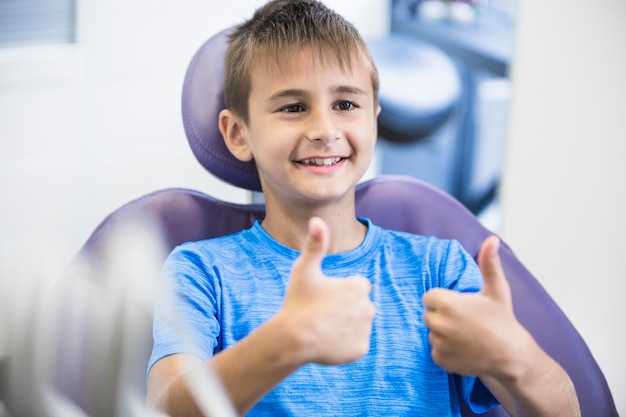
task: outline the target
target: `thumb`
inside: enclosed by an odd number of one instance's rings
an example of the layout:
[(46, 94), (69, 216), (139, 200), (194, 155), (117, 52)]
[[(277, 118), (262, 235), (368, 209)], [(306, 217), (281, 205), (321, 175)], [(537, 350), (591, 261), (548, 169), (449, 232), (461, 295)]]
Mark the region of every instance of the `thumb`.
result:
[(312, 217), (309, 221), (307, 235), (299, 258), (297, 261), (298, 268), (317, 268), (318, 271), (321, 267), (321, 263), (328, 250), (330, 238), (330, 233), (327, 225), (320, 217)]
[(484, 285), (481, 293), (493, 299), (499, 300), (507, 304), (512, 304), (510, 288), (504, 272), (498, 252), (500, 245), (500, 239), (493, 235), (486, 238), (481, 247), (478, 257), (478, 264), (484, 279)]

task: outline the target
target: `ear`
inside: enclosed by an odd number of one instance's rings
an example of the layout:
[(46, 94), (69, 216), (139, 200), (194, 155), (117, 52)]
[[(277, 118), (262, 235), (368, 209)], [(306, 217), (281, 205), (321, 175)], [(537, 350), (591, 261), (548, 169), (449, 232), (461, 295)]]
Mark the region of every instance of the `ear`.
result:
[(377, 120), (380, 114), (382, 109), (380, 105), (377, 105), (377, 107), (375, 111), (374, 129), (374, 133), (377, 138), (378, 135), (378, 124)]
[(235, 157), (241, 161), (250, 161), (254, 158), (245, 138), (245, 125), (239, 117), (231, 111), (226, 108), (219, 113), (219, 118), (218, 122), (220, 131), (224, 139), (226, 145), (229, 150)]

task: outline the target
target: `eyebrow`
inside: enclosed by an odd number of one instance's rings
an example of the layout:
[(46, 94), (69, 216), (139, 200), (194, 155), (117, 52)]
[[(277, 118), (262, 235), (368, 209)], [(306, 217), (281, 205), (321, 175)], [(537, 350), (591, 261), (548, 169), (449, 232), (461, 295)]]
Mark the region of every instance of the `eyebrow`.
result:
[(286, 98), (295, 98), (302, 97), (306, 95), (305, 91), (300, 89), (286, 89), (284, 90), (280, 90), (277, 92), (271, 95), (268, 99), (270, 101), (275, 101)]
[[(280, 100), (286, 98), (299, 98), (307, 96), (308, 94), (305, 90), (299, 89), (287, 89), (283, 90), (280, 90), (269, 97), (267, 101), (275, 101)], [(343, 85), (339, 85), (332, 88), (333, 93), (338, 93), (354, 95), (367, 95), (367, 92), (357, 87)]]
[(337, 86), (334, 90), (335, 92), (348, 94), (357, 95), (367, 95), (366, 91), (357, 87), (349, 86)]

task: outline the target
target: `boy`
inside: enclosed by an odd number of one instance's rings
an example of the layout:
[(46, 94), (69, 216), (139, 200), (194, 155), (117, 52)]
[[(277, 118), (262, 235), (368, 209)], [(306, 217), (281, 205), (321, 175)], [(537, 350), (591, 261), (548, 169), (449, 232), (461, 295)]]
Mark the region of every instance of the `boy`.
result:
[[(427, 416), (461, 415), (457, 392), (478, 412), (487, 411), (500, 401), (513, 416), (579, 416), (576, 393), (565, 371), (546, 355), (514, 317), (508, 285), (500, 267), (495, 236), (486, 240), (479, 256), (480, 270), (458, 243), (385, 230), (355, 215), (355, 186), (371, 162), (376, 136), (378, 78), (375, 67), (360, 35), (352, 25), (315, 0), (271, 0), (231, 34), (225, 65), (225, 109), (220, 113), (219, 128), (229, 149), (238, 160), (255, 160), (265, 197), (266, 217), (250, 229), (230, 236), (182, 245), (172, 252), (163, 270), (177, 298), (173, 308), (175, 325), (164, 318), (163, 307), (157, 307), (154, 326), (155, 344), (149, 367), (148, 402), (172, 416), (199, 415), (184, 377), (189, 373), (209, 366), (215, 369), (239, 414), (278, 416), (420, 415)], [(190, 337), (183, 344), (177, 327), (184, 322)]]

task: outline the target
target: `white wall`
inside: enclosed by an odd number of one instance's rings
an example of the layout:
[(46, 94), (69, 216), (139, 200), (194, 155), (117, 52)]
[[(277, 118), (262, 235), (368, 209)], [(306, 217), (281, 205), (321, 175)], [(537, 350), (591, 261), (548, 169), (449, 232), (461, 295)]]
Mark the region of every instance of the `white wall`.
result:
[(214, 192), (232, 201), (245, 201), (246, 195), (223, 185), (202, 170), (186, 144), (180, 114), (180, 95), (185, 69), (196, 48), (214, 32), (241, 19), (258, 1), (249, 1), (240, 8), (216, 7), (216, 3), (195, 0), (163, 1), (79, 0), (79, 41), (77, 45), (0, 50), (0, 194), (3, 202), (0, 208), (0, 248), (14, 248), (17, 240), (27, 246), (36, 235), (66, 242), (68, 255), (75, 251), (102, 218), (123, 203), (155, 189), (173, 186), (190, 187)]
[(513, 72), (514, 93), (509, 143), (501, 198), (503, 209), (502, 235), (555, 298), (585, 339), (606, 375), (621, 414), (626, 416), (626, 316), (624, 251), (626, 247), (626, 119), (626, 51), (623, 42), (626, 37), (626, 2), (619, 0), (583, 1), (546, 0), (542, 1), (521, 1), (518, 19), (517, 42)]

